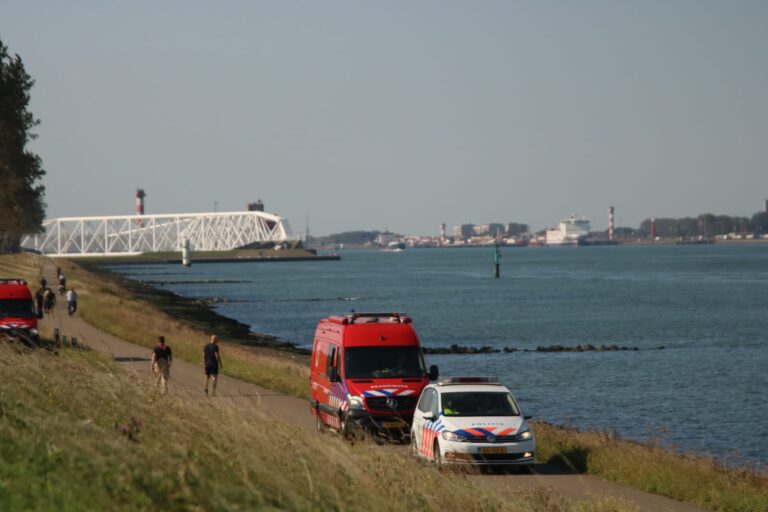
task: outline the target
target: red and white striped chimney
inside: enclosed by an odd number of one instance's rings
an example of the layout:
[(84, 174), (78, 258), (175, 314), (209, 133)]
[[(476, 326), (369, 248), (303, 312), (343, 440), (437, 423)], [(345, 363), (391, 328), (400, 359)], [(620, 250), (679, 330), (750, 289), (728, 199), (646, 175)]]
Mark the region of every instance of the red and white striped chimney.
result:
[(144, 215), (144, 198), (146, 195), (143, 189), (138, 189), (135, 195), (136, 199), (136, 210), (138, 215)]

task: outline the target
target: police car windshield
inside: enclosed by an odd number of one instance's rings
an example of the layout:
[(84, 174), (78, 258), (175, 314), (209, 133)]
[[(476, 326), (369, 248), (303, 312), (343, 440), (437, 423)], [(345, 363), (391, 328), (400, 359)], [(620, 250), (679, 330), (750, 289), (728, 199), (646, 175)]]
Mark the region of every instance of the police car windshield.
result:
[(442, 393), (441, 402), (443, 414), (446, 416), (519, 416), (519, 411), (511, 395), (507, 392), (478, 392), (450, 392)]
[(0, 318), (32, 318), (36, 317), (35, 311), (31, 299), (0, 299)]
[(405, 378), (424, 377), (426, 373), (424, 368), (424, 364), (418, 346), (390, 346), (384, 347), (376, 346), (374, 347), (348, 347), (344, 352), (345, 378)]

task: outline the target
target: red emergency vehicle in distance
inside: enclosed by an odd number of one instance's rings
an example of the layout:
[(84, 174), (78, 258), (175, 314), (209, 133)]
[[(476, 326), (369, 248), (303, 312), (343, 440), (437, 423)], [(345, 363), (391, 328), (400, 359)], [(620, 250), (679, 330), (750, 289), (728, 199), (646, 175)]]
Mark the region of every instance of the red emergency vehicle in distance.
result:
[(318, 430), (330, 426), (347, 437), (354, 428), (363, 428), (395, 437), (404, 437), (408, 435), (418, 397), (429, 381), (438, 378), (438, 368), (432, 365), (427, 373), (418, 337), (412, 326), (412, 318), (398, 313), (354, 313), (343, 316), (333, 316), (319, 321), (314, 338), (310, 371), (310, 405)]
[(38, 339), (38, 314), (35, 309), (32, 296), (25, 280), (16, 278), (0, 278), (0, 335), (19, 336), (25, 336), (34, 339)]

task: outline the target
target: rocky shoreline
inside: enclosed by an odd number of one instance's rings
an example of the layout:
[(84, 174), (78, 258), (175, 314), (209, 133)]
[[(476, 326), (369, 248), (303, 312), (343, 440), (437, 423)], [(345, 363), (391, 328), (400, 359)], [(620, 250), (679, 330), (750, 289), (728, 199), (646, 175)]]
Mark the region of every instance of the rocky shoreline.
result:
[[(552, 352), (556, 353), (567, 352), (604, 352), (627, 351), (638, 351), (642, 349), (635, 347), (630, 347), (615, 345), (603, 345), (597, 346), (590, 344), (570, 346), (555, 345), (543, 346), (539, 346), (535, 349), (525, 348), (521, 349), (513, 347), (506, 347), (500, 348), (488, 346), (482, 346), (478, 347), (453, 344), (449, 347), (424, 347), (422, 351), (426, 354), (444, 355), (442, 354), (480, 354), (499, 353), (528, 352)], [(644, 350), (663, 350), (665, 346), (660, 346), (653, 348)]]
[(218, 313), (210, 306), (215, 304), (229, 302), (222, 299), (197, 299), (184, 297), (173, 292), (154, 287), (160, 283), (138, 281), (127, 278), (96, 263), (82, 261), (77, 263), (87, 270), (110, 280), (118, 282), (120, 286), (136, 296), (148, 302), (161, 311), (174, 317), (204, 332), (216, 333), (228, 341), (246, 346), (265, 348), (295, 354), (308, 355), (310, 351), (271, 335), (252, 332), (249, 325)]
[[(217, 297), (197, 298), (189, 298), (156, 287), (167, 283), (163, 281), (145, 281), (129, 279), (97, 263), (80, 261), (81, 266), (108, 279), (118, 281), (121, 286), (150, 303), (162, 311), (206, 332), (217, 332), (228, 340), (242, 345), (265, 348), (294, 354), (309, 355), (311, 351), (292, 342), (279, 339), (272, 335), (251, 332), (249, 325), (216, 312), (213, 306), (237, 301)], [(636, 347), (619, 346), (615, 344), (607, 345), (580, 344), (573, 346), (553, 345), (530, 348), (478, 346), (466, 346), (454, 344), (448, 347), (423, 347), (424, 354), (435, 355), (467, 355), (522, 352), (563, 353), (638, 351), (642, 349)], [(664, 350), (664, 345), (649, 350)]]

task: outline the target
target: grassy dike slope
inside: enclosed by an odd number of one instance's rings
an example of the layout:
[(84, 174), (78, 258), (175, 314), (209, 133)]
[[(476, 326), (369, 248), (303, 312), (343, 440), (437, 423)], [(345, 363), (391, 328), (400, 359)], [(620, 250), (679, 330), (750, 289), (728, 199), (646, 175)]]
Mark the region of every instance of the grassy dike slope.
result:
[[(201, 364), (202, 351), (211, 334), (222, 334), (212, 326), (211, 332), (206, 332), (161, 311), (148, 302), (137, 297), (124, 288), (116, 277), (90, 272), (70, 261), (57, 261), (67, 279), (68, 286), (75, 287), (78, 292), (78, 314), (91, 325), (126, 341), (150, 348), (155, 346), (157, 335), (162, 334), (173, 348), (175, 357)], [(228, 375), (294, 396), (308, 398), (308, 367), (294, 362), (295, 355), (282, 353), (276, 356), (269, 351), (227, 343), (227, 337), (223, 335), (225, 358), (224, 372)]]
[[(488, 488), (452, 472), (444, 473), (364, 442), (347, 443), (332, 435), (321, 435), (281, 421), (250, 402), (156, 394), (147, 380), (125, 371), (100, 353), (60, 348), (54, 351), (24, 349), (7, 340), (0, 343), (0, 465), (0, 511), (51, 510), (363, 510), (531, 510), (536, 511), (629, 510), (617, 500), (607, 499), (587, 505), (573, 505), (546, 492), (516, 492), (510, 489), (488, 492)], [(6, 269), (7, 260), (0, 259), (0, 272)]]
[[(0, 349), (0, 511), (53, 510), (453, 510), (582, 510), (545, 494), (518, 495), (508, 490), (490, 494), (460, 475), (443, 473), (362, 443), (354, 445), (277, 421), (259, 409), (225, 400), (188, 400), (154, 394), (146, 383), (124, 372), (97, 353), (64, 350), (55, 355), (46, 351), (22, 351), (4, 342)], [(616, 510), (612, 504), (604, 501), (593, 509)]]
[[(659, 494), (714, 510), (743, 511), (768, 511), (768, 478), (755, 472), (726, 470), (709, 459), (681, 456), (653, 446), (641, 445), (604, 434), (584, 432), (538, 423), (535, 427), (539, 462), (555, 462), (564, 464), (579, 472), (592, 474), (646, 491)], [(79, 289), (82, 315), (91, 323), (123, 339), (151, 347), (156, 333), (163, 333), (169, 338), (178, 356), (197, 363), (206, 334), (193, 329), (183, 322), (164, 314), (122, 289), (118, 280), (85, 271), (71, 262), (61, 262), (69, 281)], [(283, 354), (282, 359), (256, 353), (246, 348), (226, 345), (226, 374), (297, 396), (306, 397), (307, 370), (303, 365), (292, 363), (289, 354)], [(405, 467), (414, 469), (413, 480), (404, 473), (402, 486), (419, 485), (424, 472), (432, 474), (432, 470), (413, 466), (412, 461), (388, 460), (389, 471), (401, 473)], [(6, 275), (3, 265), (27, 266), (28, 275), (15, 272), (36, 282), (40, 270), (29, 270), (43, 260), (29, 256), (17, 256), (10, 259), (0, 258), (0, 274)], [(525, 509), (568, 510), (568, 505), (548, 495), (527, 495)], [(321, 452), (336, 441), (312, 437), (307, 441)], [(477, 493), (464, 479), (452, 480), (458, 475), (449, 475), (448, 480)], [(337, 489), (339, 493), (350, 493), (355, 488), (350, 480)], [(371, 461), (354, 458), (347, 461), (354, 467)], [(342, 445), (335, 449), (353, 450), (344, 457), (356, 457), (353, 447)], [(397, 508), (395, 502), (382, 502), (382, 509)], [(355, 508), (353, 502), (341, 502), (340, 508)], [(429, 507), (418, 501), (416, 509), (425, 509)], [(431, 489), (414, 490), (431, 495)], [(486, 509), (497, 510), (496, 501)], [(608, 506), (611, 510), (614, 505), (598, 504), (592, 507)], [(288, 459), (294, 455), (292, 451), (284, 454)], [(458, 503), (454, 506), (449, 506), (447, 510), (458, 509)], [(474, 502), (470, 509), (476, 510), (478, 504)], [(372, 455), (363, 450), (361, 457)]]

